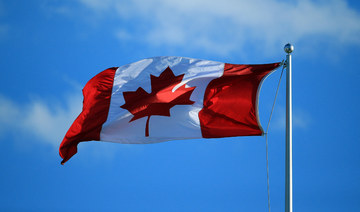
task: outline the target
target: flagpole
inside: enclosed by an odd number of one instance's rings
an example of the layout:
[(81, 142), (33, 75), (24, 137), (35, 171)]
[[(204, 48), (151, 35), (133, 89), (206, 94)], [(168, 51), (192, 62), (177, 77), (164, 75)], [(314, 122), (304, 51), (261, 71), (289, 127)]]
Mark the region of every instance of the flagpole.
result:
[(285, 170), (285, 212), (293, 212), (293, 198), (292, 175), (292, 67), (291, 54), (295, 47), (289, 43), (285, 45), (284, 50), (287, 54), (286, 59), (286, 112), (286, 137)]

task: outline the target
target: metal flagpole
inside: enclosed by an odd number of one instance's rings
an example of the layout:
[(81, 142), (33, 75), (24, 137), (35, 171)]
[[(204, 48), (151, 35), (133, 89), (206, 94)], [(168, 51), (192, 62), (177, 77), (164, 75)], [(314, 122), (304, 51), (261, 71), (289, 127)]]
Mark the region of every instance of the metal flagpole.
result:
[(295, 47), (289, 43), (285, 45), (284, 50), (287, 54), (286, 59), (286, 112), (286, 137), (285, 170), (285, 212), (293, 212), (293, 203), (292, 170), (292, 73), (291, 54)]

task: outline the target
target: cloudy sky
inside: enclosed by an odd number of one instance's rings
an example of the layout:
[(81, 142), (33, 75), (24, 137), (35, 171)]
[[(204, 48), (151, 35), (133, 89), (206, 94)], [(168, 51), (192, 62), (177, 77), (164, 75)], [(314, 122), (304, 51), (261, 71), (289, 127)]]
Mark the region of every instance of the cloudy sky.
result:
[[(94, 142), (81, 142), (77, 154), (64, 166), (60, 166), (59, 145), (68, 128), (82, 109), (82, 88), (90, 78), (108, 67), (120, 66), (153, 56), (180, 56), (240, 64), (253, 64), (279, 62), (285, 58), (283, 47), (289, 41), (296, 47), (293, 56), (293, 94), (294, 126), (293, 133), (294, 211), (360, 211), (360, 141), (359, 137), (360, 47), (360, 3), (355, 0), (210, 0), (131, 0), (31, 0), (0, 0), (0, 189), (0, 211), (7, 211), (165, 211), (214, 211), (267, 211), (265, 137), (244, 137), (220, 139), (174, 141), (148, 145), (130, 145)], [(283, 77), (269, 133), (270, 196), (272, 211), (284, 211), (284, 155), (285, 79)], [(281, 71), (277, 70), (265, 80), (261, 89), (259, 110), (262, 126), (266, 127)]]

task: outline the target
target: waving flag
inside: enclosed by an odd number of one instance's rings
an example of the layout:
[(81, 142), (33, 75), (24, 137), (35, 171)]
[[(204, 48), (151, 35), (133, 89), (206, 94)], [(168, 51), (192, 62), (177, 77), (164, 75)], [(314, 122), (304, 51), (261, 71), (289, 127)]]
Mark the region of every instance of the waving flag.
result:
[(98, 74), (87, 83), (83, 90), (84, 99), (83, 109), (66, 134), (60, 146), (60, 155), (63, 159), (62, 165), (77, 152), (78, 142), (94, 140), (121, 143), (142, 144), (154, 143), (163, 141), (202, 138), (214, 138), (240, 136), (262, 135), (263, 132), (258, 119), (257, 104), (257, 99), (260, 83), (265, 76), (280, 65), (280, 63), (257, 65), (239, 65), (203, 60), (179, 57), (154, 57), (116, 68), (110, 68)]

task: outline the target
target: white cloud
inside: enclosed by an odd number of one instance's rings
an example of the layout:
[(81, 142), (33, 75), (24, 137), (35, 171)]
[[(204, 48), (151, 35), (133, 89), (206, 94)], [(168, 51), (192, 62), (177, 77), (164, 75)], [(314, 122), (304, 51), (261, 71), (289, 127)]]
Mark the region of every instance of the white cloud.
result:
[[(305, 130), (309, 128), (311, 124), (311, 117), (308, 112), (298, 108), (294, 108), (296, 109), (293, 109), (292, 118), (293, 122), (293, 129), (296, 129)], [(270, 124), (270, 130), (268, 131), (275, 130), (284, 130), (286, 126), (286, 112), (284, 107), (278, 106), (275, 110), (273, 119)]]
[(20, 116), (20, 112), (15, 104), (10, 100), (0, 95), (0, 125), (1, 125), (0, 129), (0, 133), (3, 133), (13, 126), (16, 119)]
[(111, 7), (117, 2), (114, 0), (79, 0), (79, 2), (85, 5), (91, 9), (92, 9), (99, 12), (105, 11), (112, 8)]
[[(15, 138), (27, 141), (32, 140), (40, 144), (52, 146), (53, 150), (57, 151), (63, 138), (73, 122), (81, 111), (82, 105), (82, 96), (80, 92), (78, 95), (69, 95), (63, 99), (64, 103), (62, 104), (49, 103), (49, 101), (37, 100), (30, 101), (24, 105), (16, 102), (0, 94), (0, 143), (3, 136), (14, 136)], [(137, 154), (142, 151), (143, 147), (140, 146), (122, 145), (119, 150), (113, 147), (114, 144), (108, 143), (107, 145), (101, 144), (88, 143), (85, 145), (79, 145), (78, 148), (80, 153), (84, 150), (90, 154), (92, 159), (95, 158), (94, 161), (99, 158), (104, 159), (111, 160), (114, 158), (118, 151), (120, 151), (122, 155), (133, 154), (131, 155)], [(62, 106), (52, 106), (54, 105), (64, 105)]]
[(132, 36), (131, 37), (131, 33), (130, 33), (124, 29), (121, 29), (116, 32), (116, 37), (121, 40), (130, 40)]
[(44, 142), (52, 145), (58, 148), (60, 143), (69, 127), (81, 110), (81, 95), (69, 95), (65, 100), (64, 107), (54, 106), (41, 100), (34, 100), (27, 103), (25, 105), (17, 103), (5, 97), (0, 95), (0, 135), (7, 133), (21, 134), (25, 136), (30, 135), (35, 136)]
[(244, 0), (184, 0), (180, 1), (164, 0), (151, 0), (147, 1), (139, 0), (125, 1), (105, 0), (79, 0), (84, 6), (97, 13), (106, 13), (110, 11), (117, 14), (119, 18), (134, 24), (133, 29), (138, 24), (143, 29), (130, 32), (125, 36), (117, 35), (121, 39), (127, 39), (129, 34), (138, 40), (150, 43), (156, 46), (167, 45), (180, 47), (186, 44), (190, 48), (210, 50), (226, 54), (236, 51), (243, 46), (255, 44), (260, 48), (271, 49), (282, 45), (289, 40), (294, 43), (301, 42), (309, 38), (321, 41), (327, 40), (334, 44), (360, 44), (360, 14), (348, 6), (345, 0), (312, 1), (308, 0), (289, 1), (267, 0), (269, 1), (257, 0), (248, 1)]

